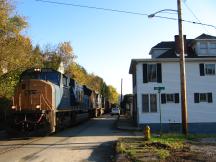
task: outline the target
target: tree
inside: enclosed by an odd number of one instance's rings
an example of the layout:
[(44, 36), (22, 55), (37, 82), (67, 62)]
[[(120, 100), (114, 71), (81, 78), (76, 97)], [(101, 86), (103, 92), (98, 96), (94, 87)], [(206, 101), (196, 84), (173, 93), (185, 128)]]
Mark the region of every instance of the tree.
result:
[(109, 101), (113, 104), (117, 104), (119, 100), (119, 94), (117, 92), (116, 87), (115, 89), (112, 85), (108, 85), (108, 89), (109, 93), (108, 97)]
[(44, 61), (43, 57), (42, 52), (39, 45), (35, 45), (37, 46), (32, 50), (31, 62), (34, 66), (35, 67), (39, 68), (44, 67)]
[(28, 25), (24, 18), (20, 16), (13, 12), (15, 7), (13, 5), (10, 0), (1, 0), (0, 3), (0, 96), (5, 98), (10, 99), (13, 94), (14, 88), (19, 80), (19, 76), (22, 71), (31, 66), (32, 66), (32, 64), (30, 60), (32, 52), (32, 47), (31, 42), (29, 38), (21, 34), (21, 30), (22, 32), (27, 26)]
[(75, 58), (78, 58), (76, 57), (78, 56), (74, 55), (72, 46), (71, 46), (70, 42), (62, 42), (64, 43), (59, 43), (58, 47), (57, 48), (57, 53), (61, 58), (62, 61), (64, 65), (64, 67), (66, 67), (73, 62)]
[(87, 83), (88, 87), (89, 87), (94, 90), (98, 92), (100, 92), (102, 87), (101, 86), (103, 82), (104, 82), (102, 78), (96, 75), (95, 76), (92, 72), (92, 74), (89, 74), (88, 77)]
[(72, 65), (71, 63), (67, 69), (66, 68), (66, 73), (68, 74), (75, 80), (80, 84), (87, 85), (89, 77), (88, 78), (88, 74), (84, 67), (83, 67), (80, 65), (76, 63), (72, 63)]
[(3, 73), (8, 72), (15, 69), (15, 68), (19, 68), (29, 66), (29, 61), (31, 50), (32, 49), (31, 42), (29, 38), (22, 35), (21, 36), (21, 31), (26, 28), (27, 24), (27, 23), (24, 18), (18, 15), (13, 13), (13, 7), (9, 0), (1, 0), (0, 3), (0, 56), (0, 75)]

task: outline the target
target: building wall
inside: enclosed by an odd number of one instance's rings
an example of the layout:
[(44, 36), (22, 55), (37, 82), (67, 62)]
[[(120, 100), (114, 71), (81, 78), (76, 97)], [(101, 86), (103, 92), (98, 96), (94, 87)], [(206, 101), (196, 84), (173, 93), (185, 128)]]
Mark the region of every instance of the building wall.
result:
[[(179, 103), (171, 103), (161, 104), (162, 123), (181, 123), (181, 104), (180, 83), (179, 66), (178, 62), (162, 62), (162, 83), (143, 83), (143, 63), (136, 64), (137, 88), (136, 86), (137, 93), (137, 97), (138, 119), (138, 124), (155, 123), (160, 123), (159, 102), (159, 97), (157, 91), (153, 90), (155, 86), (164, 86), (165, 90), (160, 93), (179, 93)], [(187, 94), (188, 106), (188, 117), (189, 123), (200, 123), (204, 122), (209, 123), (216, 122), (216, 75), (210, 76), (200, 76), (199, 65), (199, 62), (187, 62), (186, 65)], [(142, 113), (142, 94), (157, 94), (157, 113)], [(194, 103), (194, 93), (207, 93), (211, 91), (213, 101), (212, 103), (204, 102), (198, 103)], [(201, 63), (205, 62), (200, 62)]]

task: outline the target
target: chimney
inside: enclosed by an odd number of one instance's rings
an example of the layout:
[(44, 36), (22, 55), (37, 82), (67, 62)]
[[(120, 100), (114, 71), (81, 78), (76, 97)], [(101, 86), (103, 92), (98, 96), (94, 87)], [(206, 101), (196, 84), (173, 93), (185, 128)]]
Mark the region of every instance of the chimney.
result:
[[(178, 54), (180, 54), (179, 41), (179, 35), (175, 35), (175, 50), (176, 54), (180, 55)], [(186, 35), (182, 36), (184, 37), (184, 53), (186, 56), (187, 52), (187, 44)]]

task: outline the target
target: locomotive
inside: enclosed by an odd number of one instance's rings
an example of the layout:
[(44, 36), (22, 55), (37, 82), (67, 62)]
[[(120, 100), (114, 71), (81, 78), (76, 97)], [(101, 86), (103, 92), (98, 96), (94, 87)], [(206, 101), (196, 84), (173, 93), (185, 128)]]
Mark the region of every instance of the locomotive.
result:
[(17, 86), (12, 101), (12, 108), (10, 122), (11, 128), (15, 130), (30, 131), (42, 129), (47, 131), (51, 133), (74, 124), (78, 123), (91, 117), (97, 116), (101, 113), (102, 107), (102, 96), (96, 92), (87, 87), (88, 86), (78, 84), (77, 82), (68, 76), (57, 71), (49, 68), (44, 68), (40, 69), (29, 69), (25, 71), (21, 74), (20, 81)]

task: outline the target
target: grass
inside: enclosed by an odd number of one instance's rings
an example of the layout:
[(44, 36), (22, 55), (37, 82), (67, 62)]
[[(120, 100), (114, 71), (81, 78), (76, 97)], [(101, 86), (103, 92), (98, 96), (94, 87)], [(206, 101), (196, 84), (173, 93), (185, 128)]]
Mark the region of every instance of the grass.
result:
[(179, 151), (181, 151), (187, 148), (187, 146), (186, 141), (191, 140), (195, 140), (201, 138), (203, 138), (216, 137), (216, 135), (188, 135), (186, 138), (184, 135), (178, 134), (166, 134), (159, 137), (152, 137), (149, 141), (145, 141), (143, 137), (124, 138), (120, 138), (117, 143), (116, 150), (119, 153), (127, 155), (132, 161), (142, 161), (142, 159), (150, 159), (146, 161), (151, 161), (152, 159), (163, 160), (167, 158), (172, 155), (172, 152)]

